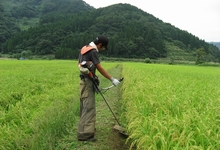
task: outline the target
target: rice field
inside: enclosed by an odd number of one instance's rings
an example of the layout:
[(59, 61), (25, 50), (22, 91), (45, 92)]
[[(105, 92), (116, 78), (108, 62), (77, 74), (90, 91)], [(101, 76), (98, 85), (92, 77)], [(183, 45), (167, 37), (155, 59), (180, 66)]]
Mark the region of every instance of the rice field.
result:
[[(220, 67), (208, 67), (175, 65), (150, 64), (131, 62), (102, 63), (106, 69), (113, 68), (120, 64), (123, 68), (121, 73), (124, 78), (121, 90), (121, 112), (120, 120), (126, 128), (130, 136), (127, 140), (131, 149), (146, 150), (146, 149), (153, 150), (209, 150), (220, 149)], [(17, 149), (15, 150), (38, 149), (52, 150), (55, 149), (63, 149), (63, 141), (75, 136), (77, 120), (79, 115), (79, 105), (78, 84), (79, 80), (77, 67), (77, 61), (40, 60), (36, 61), (0, 60), (0, 149), (4, 150)], [(71, 143), (66, 143), (73, 147), (76, 145), (71, 138)]]
[(129, 63), (123, 63), (123, 74), (125, 79), (123, 84), (122, 95), (123, 106), (127, 111), (123, 114), (126, 118), (130, 135), (128, 141), (132, 142), (131, 147), (135, 145), (139, 149), (143, 150), (150, 149), (159, 150), (184, 149), (198, 149), (203, 150), (220, 148), (220, 93), (220, 68), (218, 67), (181, 66), (175, 65), (176, 66), (151, 64)]
[[(79, 81), (79, 74), (77, 61), (69, 61), (55, 60), (51, 61), (47, 60), (27, 60), (23, 61), (15, 60), (0, 60), (0, 150), (46, 150), (63, 149), (67, 145), (70, 147), (76, 147), (76, 130), (79, 117), (79, 89), (78, 85)], [(117, 64), (111, 63), (103, 63), (104, 67), (107, 69), (111, 68)]]
[(73, 89), (77, 88), (77, 84), (73, 84), (78, 81), (77, 75), (78, 71), (73, 69), (77, 62), (67, 61), (12, 61), (0, 61), (0, 115), (0, 150), (19, 149), (52, 149), (58, 141), (61, 136), (69, 130), (74, 123), (77, 116), (78, 108), (78, 95), (73, 95)]

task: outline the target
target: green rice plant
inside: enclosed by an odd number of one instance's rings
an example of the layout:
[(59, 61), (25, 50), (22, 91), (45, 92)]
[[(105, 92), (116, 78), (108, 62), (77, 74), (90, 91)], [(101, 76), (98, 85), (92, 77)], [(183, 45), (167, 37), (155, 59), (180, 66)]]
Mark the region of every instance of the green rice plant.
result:
[[(31, 150), (44, 150), (65, 149), (66, 145), (72, 145), (71, 148), (75, 148), (77, 142), (76, 137), (76, 130), (79, 117), (79, 90), (78, 86), (80, 81), (77, 61), (67, 61), (55, 60), (51, 61), (45, 60), (27, 60), (23, 61), (15, 60), (1, 60), (0, 63), (0, 116), (0, 150), (22, 150), (26, 149)], [(101, 63), (107, 69), (117, 66), (116, 63)]]
[(1, 116), (0, 117), (0, 149), (4, 150), (7, 149), (54, 149), (62, 136), (66, 134), (71, 134), (68, 130), (74, 126), (78, 117), (78, 98), (79, 100), (78, 91), (78, 83), (79, 79), (76, 61), (1, 61), (0, 76), (1, 83), (0, 86), (1, 93), (0, 98), (1, 107), (0, 112)]
[(220, 69), (216, 67), (181, 66), (160, 65), (156, 64), (124, 63), (123, 66), (123, 74), (126, 80), (123, 81), (122, 95), (123, 107), (127, 109), (123, 115), (127, 118), (128, 130), (130, 136), (128, 140), (131, 142), (131, 147), (135, 146), (139, 149), (161, 149), (165, 150), (172, 149), (217, 149), (220, 147), (219, 128), (219, 118), (220, 114), (218, 110), (220, 106), (220, 84), (219, 79), (220, 73)]

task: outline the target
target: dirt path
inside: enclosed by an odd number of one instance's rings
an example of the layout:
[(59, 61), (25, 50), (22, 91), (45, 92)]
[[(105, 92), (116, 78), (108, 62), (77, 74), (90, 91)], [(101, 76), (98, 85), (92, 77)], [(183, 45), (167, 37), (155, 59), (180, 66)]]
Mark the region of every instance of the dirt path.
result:
[[(77, 149), (78, 150), (127, 150), (129, 149), (129, 145), (125, 144), (127, 139), (120, 134), (116, 132), (113, 128), (117, 123), (114, 118), (111, 112), (103, 99), (99, 93), (97, 96), (96, 94), (96, 106), (97, 104), (96, 110), (97, 114), (96, 121), (96, 133), (95, 137), (98, 139), (95, 143), (89, 142), (78, 142)], [(112, 88), (103, 94), (105, 98), (108, 102), (111, 108), (115, 114), (118, 119), (117, 111), (120, 99), (120, 86), (118, 86)], [(101, 82), (101, 86), (103, 87), (107, 87), (111, 85), (111, 83), (103, 77), (99, 76)], [(120, 66), (118, 67), (115, 68), (117, 69), (111, 70), (111, 74), (114, 76), (119, 76), (121, 70)]]

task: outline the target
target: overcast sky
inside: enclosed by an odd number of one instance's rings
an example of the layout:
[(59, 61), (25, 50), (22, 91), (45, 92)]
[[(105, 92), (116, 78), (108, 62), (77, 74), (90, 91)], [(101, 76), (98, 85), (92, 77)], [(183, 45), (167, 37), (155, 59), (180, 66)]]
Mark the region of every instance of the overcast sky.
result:
[(220, 42), (220, 0), (107, 0), (83, 0), (88, 4), (96, 8), (105, 7), (109, 6), (113, 4), (123, 3), (127, 3), (137, 7), (148, 13), (149, 13), (158, 18), (164, 22), (169, 23), (182, 30), (185, 30), (203, 40), (207, 42)]

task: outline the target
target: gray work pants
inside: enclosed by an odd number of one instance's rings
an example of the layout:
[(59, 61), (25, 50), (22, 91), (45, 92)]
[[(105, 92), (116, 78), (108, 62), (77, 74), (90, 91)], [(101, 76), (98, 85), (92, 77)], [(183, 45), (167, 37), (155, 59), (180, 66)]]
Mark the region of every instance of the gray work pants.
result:
[(79, 140), (85, 140), (94, 137), (95, 131), (96, 112), (95, 96), (95, 92), (93, 84), (94, 83), (90, 80), (92, 79), (85, 78), (85, 79), (80, 81), (80, 119), (78, 123), (78, 128), (77, 135)]

